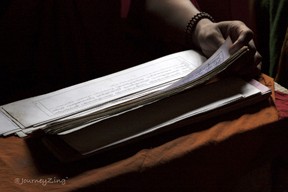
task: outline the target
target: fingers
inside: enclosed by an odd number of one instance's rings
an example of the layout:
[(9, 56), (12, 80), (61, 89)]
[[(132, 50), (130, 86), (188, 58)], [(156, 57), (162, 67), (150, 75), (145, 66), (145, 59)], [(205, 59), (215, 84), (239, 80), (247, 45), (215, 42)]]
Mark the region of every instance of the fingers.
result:
[(229, 52), (233, 53), (239, 49), (244, 46), (248, 46), (250, 54), (250, 56), (248, 60), (246, 60), (246, 65), (243, 65), (243, 68), (241, 69), (244, 74), (250, 74), (250, 76), (254, 74), (258, 76), (261, 71), (262, 57), (258, 51), (253, 40), (254, 35), (252, 30), (246, 26), (243, 22), (239, 21), (233, 21), (233, 24), (229, 24), (231, 25), (228, 32), (233, 41), (234, 38), (234, 41), (232, 46)]
[(211, 56), (214, 52), (216, 50), (222, 45), (225, 39), (229, 36), (231, 37), (233, 43), (229, 50), (231, 54), (235, 53), (239, 49), (244, 46), (248, 46), (250, 51), (249, 52), (249, 57), (248, 57), (236, 66), (235, 66), (233, 71), (237, 72), (240, 75), (252, 73), (259, 73), (259, 70), (261, 67), (262, 56), (258, 52), (254, 43), (253, 38), (253, 34), (252, 30), (247, 27), (243, 22), (239, 21), (222, 21), (224, 22), (212, 23), (205, 26), (201, 32), (200, 46), (203, 53), (207, 56)]
[(254, 62), (257, 68), (261, 69), (262, 63), (262, 57), (257, 50), (254, 56)]
[(234, 28), (236, 29), (231, 30), (231, 36), (234, 36), (234, 39), (237, 39), (234, 42), (234, 46), (238, 48), (239, 48), (250, 43), (251, 46), (255, 47), (254, 43), (250, 41), (253, 39), (253, 33), (246, 25), (242, 25), (240, 26)]
[(248, 46), (249, 47), (253, 44), (255, 49), (251, 48), (248, 49), (250, 49), (247, 55), (240, 60), (239, 61), (237, 64), (237, 66), (234, 70), (235, 74), (237, 74), (245, 78), (254, 78), (258, 77), (261, 73), (261, 70), (262, 58), (258, 51), (257, 51), (253, 42), (253, 41), (250, 42)]
[(219, 21), (218, 26), (224, 38), (231, 37), (233, 43), (231, 47), (230, 48), (230, 53), (232, 54), (234, 53), (242, 47), (244, 46), (248, 46), (249, 50), (249, 54), (243, 59), (236, 64), (232, 69), (233, 73), (241, 76), (252, 77), (258, 75), (261, 71), (261, 65), (262, 57), (257, 50), (255, 44), (253, 40), (253, 34), (252, 30), (247, 27), (243, 22), (239, 21), (223, 21), (225, 22), (220, 22)]
[(252, 67), (256, 68), (261, 69), (262, 61), (262, 57), (258, 51), (257, 50), (255, 44), (253, 40), (252, 40), (248, 43), (248, 47), (250, 51), (253, 56), (253, 65)]
[[(238, 50), (242, 47), (249, 44), (248, 43), (253, 39), (253, 31), (244, 24), (243, 22), (239, 21), (224, 21), (218, 23), (218, 26), (224, 38), (230, 37), (233, 43), (233, 44), (230, 49), (231, 54), (235, 53)], [(255, 49), (255, 45), (251, 44), (251, 48)]]

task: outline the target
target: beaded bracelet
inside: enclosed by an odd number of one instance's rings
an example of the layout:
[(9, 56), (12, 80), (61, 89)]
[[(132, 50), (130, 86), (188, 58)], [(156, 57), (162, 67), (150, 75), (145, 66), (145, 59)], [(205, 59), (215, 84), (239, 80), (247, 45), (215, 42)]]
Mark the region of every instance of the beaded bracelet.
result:
[(186, 43), (190, 43), (192, 40), (193, 36), (193, 32), (196, 27), (197, 23), (201, 20), (205, 18), (209, 19), (210, 21), (214, 22), (214, 20), (212, 16), (205, 12), (202, 12), (198, 13), (192, 17), (190, 21), (188, 22), (185, 33), (186, 35)]

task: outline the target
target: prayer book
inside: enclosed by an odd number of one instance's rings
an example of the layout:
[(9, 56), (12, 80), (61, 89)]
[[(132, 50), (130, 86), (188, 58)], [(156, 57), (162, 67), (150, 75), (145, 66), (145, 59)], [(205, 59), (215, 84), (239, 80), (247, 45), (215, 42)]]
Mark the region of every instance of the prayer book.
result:
[(44, 142), (60, 159), (73, 160), (89, 156), (124, 144), (148, 135), (157, 133), (179, 125), (183, 125), (206, 119), (213, 116), (243, 107), (268, 98), (271, 93), (270, 89), (255, 80), (245, 81), (237, 77), (215, 78), (222, 72), (249, 52), (248, 47), (243, 47), (231, 56), (228, 50), (232, 43), (229, 37), (222, 46), (211, 57), (207, 59), (194, 50), (188, 50), (175, 53), (105, 76), (56, 91), (46, 94), (10, 103), (0, 107), (0, 135), (7, 136), (13, 134), (23, 137), (41, 129), (44, 134)]

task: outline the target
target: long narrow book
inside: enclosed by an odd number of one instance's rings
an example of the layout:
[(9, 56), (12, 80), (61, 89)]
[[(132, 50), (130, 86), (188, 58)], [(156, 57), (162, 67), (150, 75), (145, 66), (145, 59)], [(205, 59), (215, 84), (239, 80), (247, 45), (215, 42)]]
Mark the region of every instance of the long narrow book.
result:
[[(228, 38), (224, 44), (216, 51), (214, 55), (207, 59), (197, 52), (192, 50), (184, 51), (165, 56), (155, 60), (109, 75), (69, 87), (50, 93), (14, 102), (1, 106), (0, 111), (0, 134), (5, 135), (16, 134), (20, 136), (25, 136), (40, 129), (47, 134), (59, 139), (81, 156), (86, 156), (132, 140), (176, 124), (202, 119), (213, 115), (243, 106), (244, 103), (249, 104), (265, 99), (271, 92), (268, 88), (254, 80), (247, 82), (237, 78), (216, 81), (212, 83), (209, 81), (250, 51), (247, 47), (243, 47), (231, 56), (228, 51), (232, 41)], [(52, 146), (51, 141), (46, 141)]]

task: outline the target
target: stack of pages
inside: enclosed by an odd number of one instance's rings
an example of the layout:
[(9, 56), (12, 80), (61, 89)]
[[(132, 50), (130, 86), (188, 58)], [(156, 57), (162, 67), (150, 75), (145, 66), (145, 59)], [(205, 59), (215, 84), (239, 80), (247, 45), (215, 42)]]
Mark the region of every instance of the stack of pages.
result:
[[(46, 139), (46, 143), (52, 148), (61, 148), (63, 143), (81, 156), (86, 156), (107, 149), (178, 123), (189, 122), (207, 118), (212, 115), (220, 114), (220, 111), (225, 112), (265, 99), (270, 95), (271, 91), (266, 87), (255, 80), (248, 82), (238, 78), (232, 78), (224, 80), (209, 81), (249, 51), (247, 47), (244, 47), (234, 54), (230, 55), (228, 49), (232, 44), (229, 38), (208, 60), (193, 50), (189, 50), (172, 54), (116, 73), (43, 95), (18, 101), (1, 106), (0, 111), (0, 134), (5, 135), (16, 134), (21, 137), (40, 129), (52, 139)], [(56, 137), (58, 141), (54, 142)]]

